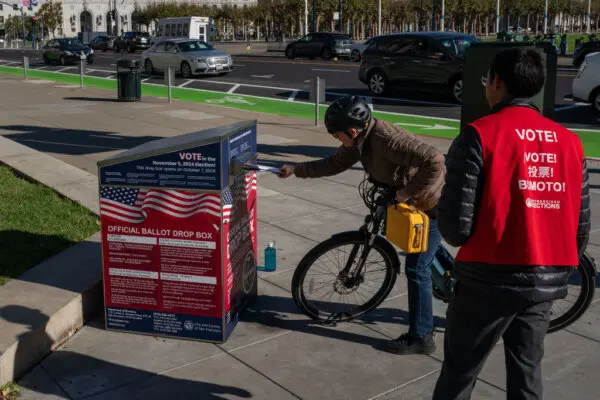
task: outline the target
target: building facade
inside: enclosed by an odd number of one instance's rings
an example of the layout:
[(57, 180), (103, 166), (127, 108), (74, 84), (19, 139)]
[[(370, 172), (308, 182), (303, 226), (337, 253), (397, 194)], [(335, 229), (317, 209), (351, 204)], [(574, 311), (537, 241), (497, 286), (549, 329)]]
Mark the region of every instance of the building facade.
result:
[[(136, 21), (135, 10), (149, 3), (160, 2), (160, 0), (57, 0), (63, 2), (63, 24), (62, 31), (65, 36), (73, 36), (80, 32), (105, 32), (112, 35), (118, 35), (127, 31), (143, 31), (147, 29)], [(190, 2), (204, 5), (220, 7), (226, 5), (239, 6), (237, 7), (249, 6), (257, 4), (257, 0), (174, 0), (178, 2)]]

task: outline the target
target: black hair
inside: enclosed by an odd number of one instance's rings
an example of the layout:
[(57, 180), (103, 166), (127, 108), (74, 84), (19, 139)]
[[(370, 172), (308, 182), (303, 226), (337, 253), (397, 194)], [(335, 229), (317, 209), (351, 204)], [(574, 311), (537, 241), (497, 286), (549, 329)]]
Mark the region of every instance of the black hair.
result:
[(490, 79), (494, 79), (495, 75), (504, 82), (509, 95), (513, 98), (529, 98), (534, 96), (541, 91), (545, 83), (545, 74), (541, 54), (535, 50), (519, 48), (510, 48), (497, 53), (489, 69)]

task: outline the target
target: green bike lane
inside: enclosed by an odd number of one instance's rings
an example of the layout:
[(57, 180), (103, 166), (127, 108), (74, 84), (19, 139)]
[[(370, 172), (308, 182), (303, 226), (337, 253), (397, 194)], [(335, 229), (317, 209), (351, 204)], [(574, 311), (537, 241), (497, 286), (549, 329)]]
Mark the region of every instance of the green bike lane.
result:
[[(248, 95), (241, 95), (212, 91), (188, 88), (172, 87), (171, 95), (174, 99), (191, 102), (204, 103), (249, 111), (311, 119), (315, 118), (315, 104), (288, 101)], [(374, 111), (374, 116), (400, 126), (415, 134), (450, 139), (455, 138), (459, 131), (460, 122), (456, 120), (405, 114)], [(585, 149), (586, 157), (600, 158), (600, 131), (574, 129), (581, 139)], [(42, 79), (76, 85), (80, 84), (80, 75), (34, 70), (28, 70), (28, 78)], [(115, 91), (116, 97), (117, 81), (113, 79), (84, 76), (84, 86), (88, 86)], [(142, 96), (148, 96), (168, 98), (168, 90), (167, 86), (147, 83), (142, 83)], [(23, 68), (0, 66), (0, 73), (18, 76), (23, 76)], [(319, 108), (320, 120), (323, 120), (327, 106), (322, 104)]]

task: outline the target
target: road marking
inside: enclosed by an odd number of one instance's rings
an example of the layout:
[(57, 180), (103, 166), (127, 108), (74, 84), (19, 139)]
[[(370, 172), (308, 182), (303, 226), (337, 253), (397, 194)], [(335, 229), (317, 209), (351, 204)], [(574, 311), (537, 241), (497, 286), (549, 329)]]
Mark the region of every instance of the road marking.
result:
[(47, 66), (41, 66), (43, 67), (36, 68), (36, 70), (41, 70), (46, 69), (49, 67)]
[(245, 67), (245, 65), (243, 64), (233, 64), (235, 68), (236, 67)]
[[(262, 85), (251, 84), (247, 84), (243, 83), (245, 84), (240, 84), (240, 86), (247, 87), (261, 88), (288, 91), (290, 91), (299, 90), (294, 88), (277, 87)], [(230, 85), (235, 84), (235, 83), (228, 81), (223, 81), (207, 80), (203, 79), (198, 81), (198, 83), (210, 83), (219, 84)], [(201, 89), (199, 90), (203, 90), (205, 89)]]
[(274, 77), (274, 75), (270, 74), (272, 75), (251, 75), (251, 77), (258, 78), (270, 79)]
[(239, 84), (237, 84), (235, 85), (228, 90), (227, 93), (234, 93), (241, 85)]
[(260, 60), (250, 59), (241, 57), (235, 59), (241, 60), (242, 58), (245, 62), (256, 63), (266, 63), (279, 64), (302, 65), (313, 65), (330, 67), (333, 65), (339, 65), (344, 67), (353, 68), (358, 68), (361, 66), (348, 63), (328, 63), (318, 62), (300, 61), (296, 61), (270, 60)]
[(583, 106), (587, 106), (590, 104), (579, 102), (572, 105), (564, 106), (556, 108), (555, 108), (554, 112), (559, 112), (573, 109), (578, 108)]
[[(399, 102), (407, 102), (417, 104), (437, 105), (444, 106), (453, 106), (458, 107), (458, 104), (451, 103), (437, 102), (425, 101), (400, 98), (376, 97), (371, 97), (371, 99), (388, 101)], [(328, 94), (339, 96), (345, 96), (349, 94), (347, 93), (333, 92), (327, 91)], [(366, 96), (361, 96), (364, 97)]]
[[(221, 99), (210, 99), (206, 100), (207, 103), (218, 104), (222, 104), (230, 102), (231, 103), (242, 104), (246, 104), (252, 106), (256, 105), (257, 104), (247, 101), (244, 97), (240, 96), (228, 96)], [(216, 93), (220, 93), (222, 92), (218, 92)]]
[(109, 76), (105, 79), (114, 79), (116, 78), (116, 74), (113, 74)]
[(193, 80), (188, 80), (185, 82), (178, 86), (181, 87), (179, 88), (185, 87), (191, 83), (195, 81)]
[(146, 82), (151, 79), (152, 79), (152, 75), (151, 77), (145, 78), (140, 81), (142, 82)]
[(287, 100), (290, 101), (295, 101), (295, 99), (299, 92), (298, 90), (296, 90), (292, 91), (292, 92)]
[(439, 124), (427, 125), (422, 124), (404, 123), (394, 123), (394, 125), (404, 126), (417, 127), (423, 128), (426, 130), (454, 130), (459, 129), (456, 127), (452, 127), (444, 125)]
[(575, 131), (585, 132), (589, 132), (600, 133), (600, 130), (598, 129), (583, 129), (575, 127), (568, 127), (568, 129)]
[(65, 67), (67, 68), (63, 68), (59, 70), (55, 71), (56, 72), (60, 72), (65, 71), (69, 69), (71, 69), (74, 67)]
[[(447, 121), (456, 122), (460, 122), (460, 119), (439, 117), (394, 112), (384, 111), (376, 111), (380, 114), (395, 115), (401, 116), (416, 117), (431, 120)], [(274, 97), (270, 97), (253, 95), (244, 95), (244, 97), (269, 100), (274, 101), (287, 101), (287, 99), (279, 99)], [(600, 129), (582, 129), (574, 127), (570, 127), (572, 130), (584, 132), (596, 132), (600, 133)], [(204, 89), (186, 88), (186, 90), (200, 90), (206, 92), (218, 94), (223, 94), (222, 91)], [(202, 81), (222, 84), (227, 84), (231, 85), (231, 82), (213, 81)], [(60, 73), (66, 75), (75, 75), (72, 73), (67, 73), (55, 71), (48, 71), (48, 73)], [(161, 84), (151, 83), (147, 83), (145, 84), (159, 87), (165, 87)], [(267, 86), (241, 84), (242, 86), (257, 87), (265, 87)], [(224, 103), (231, 99), (224, 100), (208, 101), (209, 102)], [(96, 79), (114, 79), (115, 75), (108, 77), (99, 77)], [(232, 103), (248, 103), (250, 102), (237, 100)], [(289, 90), (293, 91), (298, 89), (274, 88), (281, 90)], [(400, 100), (398, 99), (382, 98), (388, 100)], [(300, 92), (306, 92), (306, 90), (297, 90)], [(306, 102), (300, 101), (304, 104), (311, 104)], [(412, 101), (410, 100), (403, 99), (403, 101)], [(70, 67), (62, 69), (65, 70), (71, 68)], [(441, 103), (447, 105), (450, 103)], [(18, 68), (16, 67), (7, 67), (10, 68)]]
[(330, 69), (325, 69), (313, 68), (312, 71), (316, 71), (333, 72), (343, 72), (347, 73), (352, 72), (348, 70)]

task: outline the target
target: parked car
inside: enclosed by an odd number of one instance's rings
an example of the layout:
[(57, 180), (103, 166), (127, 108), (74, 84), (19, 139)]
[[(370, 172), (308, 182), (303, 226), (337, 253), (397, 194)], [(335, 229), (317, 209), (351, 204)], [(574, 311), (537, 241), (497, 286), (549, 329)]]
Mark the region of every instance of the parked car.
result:
[(186, 39), (163, 40), (142, 53), (141, 62), (147, 73), (151, 74), (158, 70), (163, 70), (168, 66), (172, 66), (176, 68), (176, 72), (180, 73), (185, 78), (190, 78), (196, 75), (224, 75), (233, 70), (233, 61), (230, 54), (222, 51), (216, 50), (209, 44), (203, 41)]
[(114, 51), (118, 52), (122, 50), (126, 50), (127, 52), (132, 53), (138, 50), (145, 50), (150, 48), (150, 44), (151, 38), (148, 32), (125, 32), (119, 37), (115, 39), (114, 44)]
[(354, 42), (354, 43), (352, 47), (350, 58), (353, 61), (358, 62), (361, 60), (363, 51), (369, 46), (372, 41), (372, 38), (368, 38), (365, 42), (359, 43), (361, 42)]
[(79, 63), (81, 59), (81, 55), (84, 55), (88, 64), (92, 64), (94, 61), (94, 51), (89, 47), (84, 45), (76, 38), (62, 38), (50, 40), (47, 44), (42, 47), (42, 51), (44, 63), (48, 64), (53, 63), (57, 63), (61, 65), (65, 65), (71, 63)]
[(468, 34), (444, 32), (411, 32), (381, 36), (372, 39), (371, 43), (363, 53), (358, 76), (360, 81), (366, 84), (374, 95), (381, 95), (387, 93), (393, 87), (401, 87), (409, 89), (448, 93), (455, 102), (462, 102), (462, 73), (465, 50), (473, 43), (480, 41)]
[(328, 60), (333, 57), (350, 57), (354, 42), (350, 36), (336, 33), (313, 33), (304, 36), (298, 40), (290, 42), (286, 47), (285, 54), (287, 58), (292, 59), (299, 57), (306, 57), (313, 59), (321, 56), (324, 60)]
[(91, 48), (95, 51), (101, 51), (105, 52), (111, 49), (114, 49), (114, 44), (116, 37), (112, 36), (100, 35), (91, 40), (88, 45)]
[(575, 100), (590, 103), (595, 112), (600, 114), (600, 52), (588, 54), (583, 61), (576, 77), (572, 82), (572, 95)]
[(600, 41), (590, 41), (588, 42), (581, 43), (579, 47), (575, 49), (573, 56), (573, 65), (578, 68), (582, 65), (583, 62), (587, 55), (596, 52), (600, 52)]

